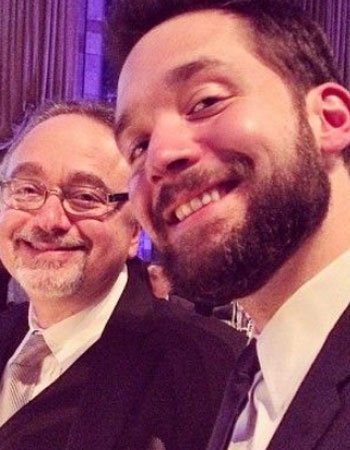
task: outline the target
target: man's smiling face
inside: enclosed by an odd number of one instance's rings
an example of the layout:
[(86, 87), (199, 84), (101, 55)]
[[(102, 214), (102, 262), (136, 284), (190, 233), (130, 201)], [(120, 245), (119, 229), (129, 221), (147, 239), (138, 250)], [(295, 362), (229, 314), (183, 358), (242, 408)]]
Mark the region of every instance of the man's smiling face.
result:
[[(328, 194), (327, 178), (322, 168), (303, 103), (297, 104), (284, 81), (253, 54), (243, 19), (216, 11), (210, 10), (179, 16), (160, 25), (149, 32), (136, 44), (125, 64), (119, 81), (116, 131), (121, 150), (132, 165), (130, 195), (138, 218), (161, 252), (165, 253), (175, 284), (187, 295), (194, 295), (222, 302), (247, 294), (261, 286), (308, 234), (319, 225), (327, 208)], [(310, 182), (305, 188), (305, 178)]]
[[(8, 270), (22, 285), (28, 293), (48, 297), (81, 297), (85, 303), (93, 302), (111, 287), (128, 256), (133, 256), (135, 243), (136, 228), (131, 219), (130, 203), (128, 203), (100, 217), (75, 217), (66, 211), (58, 194), (48, 195), (44, 204), (38, 209), (32, 210), (14, 209), (3, 203), (0, 212), (0, 233), (1, 243), (0, 256)], [(119, 153), (111, 129), (98, 121), (76, 114), (63, 114), (44, 121), (28, 132), (12, 153), (6, 171), (6, 178), (24, 180), (23, 188), (32, 193), (34, 183), (42, 183), (50, 189), (72, 186), (85, 186), (93, 196), (97, 191), (110, 192), (121, 192), (126, 190), (129, 173), (129, 168), (124, 159)]]

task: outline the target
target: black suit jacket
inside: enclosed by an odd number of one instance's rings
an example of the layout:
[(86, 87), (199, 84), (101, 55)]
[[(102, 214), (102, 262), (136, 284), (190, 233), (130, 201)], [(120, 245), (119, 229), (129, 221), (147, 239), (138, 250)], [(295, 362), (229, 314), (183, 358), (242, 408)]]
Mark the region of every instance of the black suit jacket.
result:
[[(203, 450), (209, 438), (222, 397), (226, 380), (236, 355), (245, 344), (245, 338), (218, 321), (218, 326), (223, 328), (230, 337), (230, 342), (219, 333), (214, 332), (211, 321), (206, 331), (205, 318), (191, 319), (187, 316), (172, 314), (167, 309), (155, 307), (160, 301), (154, 299), (141, 276), (136, 263), (130, 263), (129, 268), (129, 280), (116, 308), (99, 341), (95, 344), (97, 351), (87, 388), (81, 397), (78, 417), (72, 425), (65, 450), (141, 450), (145, 449), (188, 450)], [(27, 331), (27, 305), (16, 305), (0, 317), (0, 372)], [(22, 424), (20, 412), (0, 429), (0, 449), (28, 450), (21, 442)], [(12, 436), (11, 445), (5, 445), (5, 436)], [(30, 402), (22, 412), (30, 408)]]
[[(350, 449), (350, 305), (334, 327), (301, 385), (267, 448), (269, 450), (341, 450)], [(234, 405), (229, 406), (224, 400), (208, 449), (209, 450), (227, 450), (232, 433), (233, 425)], [(227, 391), (225, 398), (229, 395)]]
[(10, 275), (0, 262), (0, 311), (6, 309), (7, 303), (7, 294), (8, 284), (10, 279)]

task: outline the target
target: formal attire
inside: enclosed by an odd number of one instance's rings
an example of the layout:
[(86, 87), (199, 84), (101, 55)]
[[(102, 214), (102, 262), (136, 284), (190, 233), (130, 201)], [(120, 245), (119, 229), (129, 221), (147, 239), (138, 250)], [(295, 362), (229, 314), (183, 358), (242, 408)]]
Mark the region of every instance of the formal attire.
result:
[[(220, 322), (206, 324), (206, 318), (192, 318), (184, 312), (171, 314), (165, 307), (158, 308), (159, 301), (153, 297), (140, 273), (138, 262), (131, 262), (128, 266), (129, 276), (125, 288), (100, 337), (69, 365), (69, 355), (61, 361), (65, 368), (61, 374), (42, 384), (32, 396), (31, 400), (0, 427), (0, 450), (152, 450), (203, 450), (209, 438), (221, 400), (227, 376), (237, 354), (245, 344), (245, 338)], [(28, 332), (27, 304), (14, 306), (0, 316), (0, 368), (1, 374)], [(223, 328), (216, 333), (217, 324)]]
[(350, 279), (349, 275), (350, 251), (341, 256), (298, 290), (276, 313), (257, 338), (257, 348), (261, 370), (256, 374), (243, 410), (236, 412), (236, 402), (230, 407), (227, 400), (236, 383), (234, 379), (229, 384), (221, 410), (208, 449), (213, 450), (239, 450), (243, 449), (260, 450), (304, 449), (333, 450), (350, 448), (350, 433), (348, 425), (350, 414), (350, 305)]
[(7, 302), (8, 284), (10, 279), (10, 275), (4, 267), (3, 267), (0, 262), (0, 311), (4, 310), (7, 306)]
[[(23, 340), (7, 363), (3, 373), (0, 394), (0, 427), (9, 417), (8, 409), (12, 410), (6, 394), (15, 388), (14, 383), (10, 375), (18, 357), (26, 347), (28, 342), (37, 335), (42, 336), (49, 351), (41, 362), (38, 380), (32, 388), (28, 400), (32, 399), (56, 380), (60, 376), (88, 349), (100, 338), (119, 301), (127, 282), (127, 267), (124, 266), (107, 296), (101, 301), (93, 304), (44, 330), (39, 326), (33, 306), (29, 303), (29, 329)], [(17, 380), (18, 388), (21, 388), (21, 381)]]

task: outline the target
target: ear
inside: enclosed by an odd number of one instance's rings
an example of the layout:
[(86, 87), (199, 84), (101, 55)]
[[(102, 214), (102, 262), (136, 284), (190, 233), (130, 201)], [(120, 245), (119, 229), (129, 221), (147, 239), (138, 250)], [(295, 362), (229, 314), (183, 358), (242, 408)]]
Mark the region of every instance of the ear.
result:
[[(340, 154), (350, 143), (350, 93), (343, 87), (335, 83), (328, 82), (314, 88), (307, 94), (306, 101), (310, 119), (310, 112), (315, 114), (312, 117), (320, 119), (316, 122), (311, 120), (311, 125), (315, 133), (316, 139), (319, 143), (322, 151), (326, 154)], [(317, 131), (315, 129), (317, 123)]]
[(137, 220), (132, 219), (133, 221), (133, 225), (132, 223), (133, 228), (132, 232), (132, 236), (130, 244), (128, 253), (128, 257), (131, 258), (135, 257), (137, 253), (141, 229), (139, 225), (136, 221)]

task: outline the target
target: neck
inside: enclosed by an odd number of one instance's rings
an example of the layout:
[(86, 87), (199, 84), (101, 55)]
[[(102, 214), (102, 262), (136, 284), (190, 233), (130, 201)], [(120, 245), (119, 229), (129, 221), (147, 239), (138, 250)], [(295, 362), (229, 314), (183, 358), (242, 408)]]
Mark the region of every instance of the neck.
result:
[(42, 302), (41, 299), (36, 298), (31, 300), (34, 309), (38, 324), (41, 328), (45, 329), (61, 321), (78, 313), (83, 310), (89, 306), (89, 304), (78, 303), (76, 302), (68, 302), (66, 298), (65, 299), (53, 298), (45, 298)]
[(81, 286), (75, 290), (75, 292), (70, 295), (55, 296), (51, 295), (46, 291), (30, 291), (27, 289), (28, 296), (34, 308), (39, 325), (43, 328), (47, 328), (69, 317), (82, 311), (86, 308), (102, 301), (109, 293), (118, 278), (120, 272), (116, 271), (112, 273), (106, 271), (103, 278), (94, 279), (91, 277), (85, 279)]
[(68, 296), (48, 296), (46, 292), (40, 293), (36, 292), (28, 294), (34, 309), (39, 326), (45, 329), (67, 318), (72, 316), (97, 303), (103, 300), (114, 285), (109, 283), (106, 285), (101, 284), (102, 288), (93, 290), (80, 288), (78, 293)]

